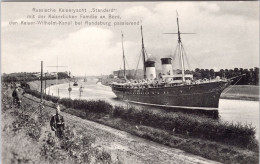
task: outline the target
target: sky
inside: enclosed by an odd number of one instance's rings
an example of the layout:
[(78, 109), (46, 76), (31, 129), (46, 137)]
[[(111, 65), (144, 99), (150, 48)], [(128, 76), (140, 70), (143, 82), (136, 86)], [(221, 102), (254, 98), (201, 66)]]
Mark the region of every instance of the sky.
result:
[[(57, 70), (52, 66), (57, 65), (57, 56), (59, 65), (68, 67), (61, 67), (58, 71), (70, 71), (75, 75), (94, 75), (109, 74), (116, 70), (123, 68), (121, 32), (124, 34), (123, 42), (127, 65), (127, 69), (136, 69), (141, 51), (141, 40), (140, 23), (143, 27), (144, 43), (147, 52), (150, 59), (156, 61), (156, 67), (160, 70), (160, 58), (165, 57), (173, 57), (177, 42), (177, 35), (165, 35), (162, 33), (173, 32), (177, 32), (176, 13), (176, 9), (178, 12), (181, 32), (196, 33), (191, 35), (182, 35), (182, 40), (188, 59), (185, 68), (189, 69), (204, 68), (219, 70), (219, 69), (248, 68), (259, 67), (259, 1), (253, 1), (245, 2), (234, 1), (226, 2), (203, 1), (199, 2), (99, 2), (67, 3), (61, 2), (57, 3), (37, 2), (2, 2), (1, 25), (1, 69), (2, 73), (23, 72), (40, 72), (40, 61), (44, 62), (44, 71), (52, 72)], [(10, 21), (16, 22), (41, 20), (28, 18), (26, 17), (31, 14), (40, 15), (32, 11), (33, 8), (42, 9), (57, 9), (62, 8), (71, 9), (86, 8), (88, 11), (94, 8), (105, 9), (113, 8), (117, 11), (110, 14), (119, 15), (121, 19), (105, 19), (105, 21), (132, 21), (139, 22), (139, 25), (127, 26), (118, 26), (58, 25), (53, 26), (35, 25), (10, 25)], [(179, 68), (178, 60), (174, 57), (173, 64), (173, 68)], [(98, 16), (109, 14), (107, 13), (92, 13)], [(88, 19), (77, 19), (77, 21), (85, 21)], [(47, 18), (43, 20), (49, 21), (54, 19)], [(40, 13), (47, 16), (50, 13)], [(141, 62), (137, 68), (142, 68)], [(83, 14), (93, 14), (88, 12)], [(67, 19), (69, 20), (75, 21), (75, 19)], [(87, 21), (96, 21), (90, 19)], [(60, 15), (57, 11), (55, 14)]]

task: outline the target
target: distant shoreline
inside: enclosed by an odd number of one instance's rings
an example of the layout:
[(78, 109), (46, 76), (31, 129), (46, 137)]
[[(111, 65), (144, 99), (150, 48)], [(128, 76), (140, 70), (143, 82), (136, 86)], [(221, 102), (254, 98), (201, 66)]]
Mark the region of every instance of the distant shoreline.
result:
[(220, 98), (223, 99), (242, 100), (249, 101), (259, 101), (259, 86), (251, 85), (234, 85), (236, 86), (231, 86), (225, 89), (221, 95)]

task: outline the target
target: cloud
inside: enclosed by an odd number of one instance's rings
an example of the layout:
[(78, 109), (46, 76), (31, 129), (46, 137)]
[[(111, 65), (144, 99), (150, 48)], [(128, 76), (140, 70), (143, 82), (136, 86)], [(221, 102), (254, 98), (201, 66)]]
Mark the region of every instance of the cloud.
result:
[[(151, 15), (152, 15), (151, 11), (147, 8), (142, 5), (138, 6), (135, 6), (124, 10), (122, 14), (122, 15), (124, 18), (137, 17), (139, 18), (142, 17), (140, 18), (144, 17), (145, 18), (150, 16)], [(142, 16), (141, 14), (142, 12)]]
[[(163, 2), (155, 5), (153, 8), (141, 6), (137, 6), (127, 9), (122, 13), (130, 19), (136, 17), (139, 15), (143, 15), (143, 25), (146, 29), (151, 28), (149, 35), (146, 30), (146, 41), (154, 47), (145, 46), (159, 62), (159, 58), (166, 56), (171, 52), (172, 56), (177, 44), (177, 36), (171, 35), (161, 35), (165, 32), (177, 32), (176, 16), (176, 12), (178, 9), (180, 28), (181, 32), (195, 32), (197, 35), (182, 35), (182, 40), (186, 49), (191, 53), (186, 54), (193, 56), (188, 59), (196, 58), (201, 63), (198, 65), (194, 64), (193, 69), (196, 67), (200, 67), (209, 68), (213, 66), (223, 68), (242, 67), (253, 67), (259, 65), (258, 61), (259, 41), (259, 20), (249, 19), (241, 14), (231, 13), (222, 14), (223, 6), (227, 7), (233, 4), (226, 5), (213, 2)], [(247, 58), (252, 60), (244, 60)]]
[[(120, 64), (122, 60), (122, 50), (121, 43), (113, 41), (115, 36), (110, 30), (94, 27), (87, 28), (80, 29), (80, 30), (70, 34), (65, 38), (61, 40), (53, 40), (51, 43), (51, 49), (52, 53), (61, 56), (60, 62), (69, 65), (75, 65), (69, 69), (74, 72), (80, 74), (84, 74), (93, 75), (101, 73), (110, 74), (111, 70), (115, 70), (119, 69)], [(131, 42), (127, 41), (123, 43), (126, 52), (135, 44)]]
[[(86, 28), (83, 28), (71, 33), (60, 36), (60, 38), (52, 40), (47, 46), (35, 49), (27, 50), (26, 53), (26, 57), (32, 59), (27, 61), (23, 61), (23, 65), (31, 65), (36, 68), (39, 67), (39, 61), (42, 60), (44, 61), (45, 70), (56, 71), (55, 68), (46, 67), (49, 65), (56, 65), (57, 56), (59, 59), (59, 65), (68, 66), (68, 68), (60, 68), (61, 71), (66, 71), (70, 70), (73, 74), (82, 75), (86, 74), (88, 75), (107, 74), (111, 73), (111, 70), (115, 70), (119, 69), (122, 58), (122, 51), (121, 42), (113, 42), (114, 36), (113, 32), (107, 29), (100, 28), (94, 27), (90, 27)], [(12, 53), (11, 57), (4, 55), (5, 62), (12, 63), (19, 63), (18, 58), (13, 58), (17, 52), (10, 52)], [(136, 45), (132, 42), (126, 41), (124, 44), (125, 50), (126, 52), (134, 46)], [(10, 65), (4, 63), (3, 70), (4, 71), (8, 70), (13, 72), (14, 68)], [(8, 47), (6, 50), (10, 50)]]

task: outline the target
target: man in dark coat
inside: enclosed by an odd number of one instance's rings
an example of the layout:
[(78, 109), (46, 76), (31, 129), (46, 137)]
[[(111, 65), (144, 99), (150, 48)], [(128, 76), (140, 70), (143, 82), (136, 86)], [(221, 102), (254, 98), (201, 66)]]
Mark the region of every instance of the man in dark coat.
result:
[(52, 116), (50, 122), (51, 130), (54, 131), (55, 131), (55, 135), (59, 138), (62, 138), (64, 134), (64, 131), (65, 125), (63, 116), (60, 115), (60, 107), (58, 103), (56, 109), (56, 114)]
[(17, 88), (15, 88), (12, 93), (13, 101), (16, 102), (14, 101), (18, 98), (18, 94), (17, 91), (18, 93)]
[(18, 105), (19, 108), (20, 106), (20, 100), (21, 102), (19, 93), (18, 88), (18, 86), (17, 88), (16, 86), (12, 94), (13, 99), (13, 103)]

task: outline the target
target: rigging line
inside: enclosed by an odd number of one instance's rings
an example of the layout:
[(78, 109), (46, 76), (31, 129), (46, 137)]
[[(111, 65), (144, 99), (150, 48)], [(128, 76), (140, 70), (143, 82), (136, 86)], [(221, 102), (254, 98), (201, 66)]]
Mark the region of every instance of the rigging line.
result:
[(178, 42), (177, 56), (178, 54), (179, 67), (178, 67), (180, 70), (181, 66), (181, 62), (180, 51), (180, 47)]
[[(187, 69), (189, 69), (192, 68), (190, 67), (190, 64), (186, 53), (185, 53), (184, 48), (182, 47), (182, 51), (183, 51), (184, 57), (185, 58), (186, 62), (185, 64), (187, 65)], [(187, 63), (187, 64), (186, 63)]]
[(122, 62), (124, 61), (121, 61), (120, 65), (119, 69), (120, 68), (121, 71)]
[[(185, 74), (185, 72), (186, 68), (185, 70), (185, 64), (183, 56), (182, 56), (183, 62), (183, 70)], [(181, 41), (180, 45), (181, 43), (181, 50), (179, 51), (182, 51), (182, 48), (183, 46)], [(183, 51), (182, 54), (183, 55)], [(185, 76), (185, 75), (184, 74), (184, 76)]]
[(187, 55), (183, 46), (182, 44), (182, 49), (184, 53), (185, 58), (187, 62), (188, 68), (191, 69), (191, 68)]
[(128, 62), (126, 59), (126, 56), (125, 58), (126, 64), (128, 68), (129, 70), (130, 68)]
[(178, 54), (179, 59), (178, 57), (179, 61), (179, 68), (181, 68), (181, 55), (180, 57), (181, 53), (180, 51), (181, 51), (179, 47), (180, 42), (178, 45), (178, 52), (179, 56)]
[(176, 57), (177, 53), (178, 45), (178, 43), (174, 52), (174, 54), (172, 60), (174, 61)]
[(126, 56), (125, 57), (124, 56), (125, 60), (127, 66), (129, 70), (130, 69)]
[(145, 47), (144, 50), (145, 53), (147, 59), (148, 57)]
[[(177, 43), (176, 52), (174, 58), (173, 57), (174, 63), (176, 60), (176, 66), (177, 66), (179, 57), (178, 54), (179, 54), (178, 51), (178, 45)], [(177, 69), (178, 67), (175, 68)]]
[(139, 65), (140, 59), (142, 54), (140, 50), (140, 52), (138, 62), (136, 68), (134, 76), (136, 79), (137, 70)]
[[(191, 53), (189, 53), (189, 56), (193, 57), (192, 58), (192, 60), (194, 60), (199, 68), (202, 68), (198, 61), (191, 55)], [(185, 51), (185, 53), (186, 53), (186, 52)]]
[(138, 56), (139, 56), (139, 58), (136, 68), (137, 70), (139, 66), (139, 61), (142, 54), (142, 48), (141, 50)]
[(241, 79), (243, 77), (240, 77), (238, 81), (237, 79), (237, 82), (228, 89), (227, 90), (227, 91), (223, 93), (221, 94), (226, 94), (229, 90), (233, 88), (233, 86), (237, 84)]
[(172, 64), (173, 69), (174, 67), (176, 62), (177, 50), (177, 46), (175, 50), (175, 51), (172, 57), (172, 61), (173, 59)]
[(145, 48), (144, 50), (146, 58), (147, 60), (148, 58), (148, 56)]

